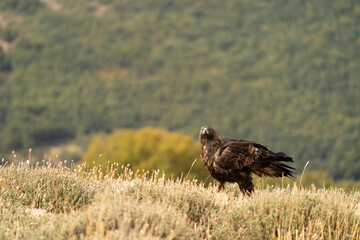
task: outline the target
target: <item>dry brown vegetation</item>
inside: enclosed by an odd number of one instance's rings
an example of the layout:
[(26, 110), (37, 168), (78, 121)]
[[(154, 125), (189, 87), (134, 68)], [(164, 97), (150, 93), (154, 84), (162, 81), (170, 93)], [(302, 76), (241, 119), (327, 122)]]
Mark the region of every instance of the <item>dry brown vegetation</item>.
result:
[[(4, 161), (0, 167), (0, 239), (123, 239), (293, 239), (356, 239), (360, 237), (359, 221), (360, 215), (359, 204), (360, 194), (356, 191), (348, 192), (338, 189), (328, 189), (312, 187), (305, 189), (294, 184), (283, 187), (258, 187), (252, 196), (243, 198), (235, 185), (228, 185), (224, 192), (217, 193), (212, 185), (206, 187), (194, 180), (178, 179), (168, 179), (158, 171), (151, 173), (144, 171), (133, 172), (126, 167), (111, 166), (105, 176), (96, 166), (89, 172), (83, 172), (84, 166), (65, 168), (66, 163), (58, 161), (38, 164), (26, 163), (7, 164)], [(117, 168), (121, 168), (120, 175), (116, 178)]]

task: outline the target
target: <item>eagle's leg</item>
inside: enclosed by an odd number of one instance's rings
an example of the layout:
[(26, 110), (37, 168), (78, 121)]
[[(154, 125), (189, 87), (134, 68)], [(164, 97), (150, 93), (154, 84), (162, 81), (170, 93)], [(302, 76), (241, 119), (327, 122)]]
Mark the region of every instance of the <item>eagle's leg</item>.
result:
[(244, 196), (246, 195), (250, 196), (251, 194), (254, 190), (254, 186), (251, 179), (244, 179), (243, 181), (239, 182), (237, 182), (238, 185), (240, 189)]
[(220, 192), (223, 188), (224, 190), (224, 184), (226, 183), (218, 181), (217, 184), (217, 192)]

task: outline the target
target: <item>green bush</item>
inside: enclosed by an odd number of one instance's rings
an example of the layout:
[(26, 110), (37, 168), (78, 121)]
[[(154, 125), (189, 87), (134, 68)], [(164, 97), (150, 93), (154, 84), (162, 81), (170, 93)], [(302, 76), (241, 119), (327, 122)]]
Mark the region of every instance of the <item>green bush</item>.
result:
[(9, 10), (13, 10), (24, 13), (33, 13), (43, 6), (43, 4), (38, 0), (2, 0), (0, 4), (0, 8), (9, 9)]
[(5, 54), (4, 53), (2, 48), (0, 46), (0, 71), (11, 71), (11, 64), (9, 60)]
[[(167, 176), (180, 177), (183, 173), (185, 176), (189, 173), (188, 177), (196, 177), (204, 180), (208, 175), (201, 164), (200, 155), (201, 147), (199, 143), (194, 143), (191, 136), (159, 129), (149, 128), (144, 128), (139, 130), (118, 130), (108, 136), (95, 138), (90, 144), (83, 158), (82, 163), (86, 163), (86, 169), (90, 170), (96, 165), (101, 165), (101, 169), (104, 171), (109, 168), (109, 164), (118, 163), (122, 165), (130, 164), (131, 169), (159, 170), (164, 171)], [(189, 174), (190, 169), (195, 159), (199, 159), (195, 163)]]

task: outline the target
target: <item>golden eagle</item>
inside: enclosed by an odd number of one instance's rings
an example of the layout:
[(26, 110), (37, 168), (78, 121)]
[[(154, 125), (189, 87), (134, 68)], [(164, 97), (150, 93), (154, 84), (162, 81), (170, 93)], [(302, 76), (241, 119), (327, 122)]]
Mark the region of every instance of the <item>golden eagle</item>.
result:
[(218, 181), (217, 186), (217, 190), (219, 191), (224, 188), (225, 182), (236, 182), (243, 193), (249, 195), (254, 191), (254, 186), (252, 180), (252, 174), (260, 176), (280, 177), (285, 176), (293, 179), (292, 170), (295, 169), (282, 162), (293, 162), (293, 159), (282, 152), (275, 153), (271, 151), (266, 147), (257, 143), (245, 140), (239, 140), (226, 138), (222, 139), (220, 138), (212, 127), (208, 126), (203, 126), (200, 131), (199, 138), (202, 148), (201, 157), (204, 165), (211, 175), (213, 177)]

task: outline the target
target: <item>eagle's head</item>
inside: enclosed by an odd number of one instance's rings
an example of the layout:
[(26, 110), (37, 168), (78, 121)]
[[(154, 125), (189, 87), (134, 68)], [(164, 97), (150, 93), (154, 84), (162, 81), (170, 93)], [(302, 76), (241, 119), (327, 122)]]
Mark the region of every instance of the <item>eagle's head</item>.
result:
[(210, 126), (204, 126), (202, 127), (201, 127), (199, 135), (199, 140), (201, 144), (204, 144), (209, 141), (216, 141), (220, 139), (214, 129)]

